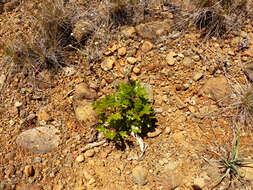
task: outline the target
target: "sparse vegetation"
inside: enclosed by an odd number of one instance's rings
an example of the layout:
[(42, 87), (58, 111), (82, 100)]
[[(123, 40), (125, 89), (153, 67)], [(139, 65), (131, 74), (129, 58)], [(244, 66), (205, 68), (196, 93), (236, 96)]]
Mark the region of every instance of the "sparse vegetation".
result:
[(119, 85), (115, 94), (106, 96), (106, 97), (98, 101), (94, 105), (94, 107), (100, 116), (99, 124), (97, 128), (100, 132), (104, 133), (105, 137), (108, 139), (117, 141), (122, 140), (126, 137), (132, 133), (137, 134), (141, 134), (149, 128), (153, 127), (154, 111), (153, 111), (151, 103), (149, 103), (148, 95), (144, 88), (137, 82), (133, 82), (130, 84), (123, 84), (125, 83)]
[(219, 162), (220, 164), (220, 168), (222, 171), (223, 175), (218, 180), (211, 188), (212, 189), (216, 187), (222, 183), (225, 179), (228, 179), (228, 183), (227, 188), (234, 187), (235, 184), (239, 182), (243, 186), (245, 182), (247, 181), (243, 179), (243, 175), (240, 170), (240, 168), (245, 167), (250, 163), (253, 163), (253, 160), (240, 158), (239, 156), (240, 142), (240, 134), (238, 131), (235, 136), (235, 139), (233, 143), (231, 151), (228, 154), (226, 158), (222, 158)]

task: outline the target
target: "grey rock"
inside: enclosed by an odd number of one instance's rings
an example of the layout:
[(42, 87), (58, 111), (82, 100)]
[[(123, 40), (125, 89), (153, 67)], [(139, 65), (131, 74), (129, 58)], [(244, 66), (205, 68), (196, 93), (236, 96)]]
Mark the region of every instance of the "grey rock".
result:
[(41, 154), (49, 152), (58, 147), (58, 146), (60, 142), (60, 138), (58, 134), (59, 132), (59, 130), (52, 126), (47, 126), (45, 127), (39, 127), (31, 129), (28, 130), (23, 132), (17, 137), (16, 142), (18, 145), (31, 152)]

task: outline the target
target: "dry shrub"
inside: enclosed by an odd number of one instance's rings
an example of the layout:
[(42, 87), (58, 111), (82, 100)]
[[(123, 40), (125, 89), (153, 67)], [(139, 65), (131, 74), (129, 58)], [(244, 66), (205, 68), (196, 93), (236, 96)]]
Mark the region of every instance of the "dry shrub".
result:
[(30, 13), (29, 17), (32, 17), (33, 22), (31, 26), (32, 33), (30, 35), (32, 36), (26, 36), (14, 40), (10, 40), (5, 42), (1, 45), (5, 55), (10, 58), (13, 63), (15, 68), (13, 71), (18, 72), (22, 70), (26, 73), (36, 74), (44, 69), (48, 69), (54, 71), (58, 71), (58, 69), (64, 65), (62, 57), (64, 48), (70, 43), (72, 27), (71, 23), (72, 11), (66, 8), (63, 0), (46, 0), (41, 3), (37, 13)]
[(243, 23), (243, 20), (246, 20), (247, 16), (247, 8), (248, 0), (195, 0), (195, 4), (196, 8), (193, 18), (193, 22), (197, 27), (198, 29), (202, 30), (204, 36), (209, 37), (216, 36), (220, 37), (227, 32), (236, 29), (240, 29)]

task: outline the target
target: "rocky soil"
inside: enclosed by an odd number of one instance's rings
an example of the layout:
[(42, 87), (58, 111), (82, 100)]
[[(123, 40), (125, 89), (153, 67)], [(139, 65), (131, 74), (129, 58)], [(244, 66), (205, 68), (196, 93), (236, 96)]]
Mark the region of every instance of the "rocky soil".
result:
[[(163, 19), (155, 19), (133, 26), (122, 26), (112, 39), (100, 49), (102, 53), (101, 59), (89, 65), (81, 54), (77, 51), (66, 52), (66, 60), (68, 64), (56, 73), (46, 70), (42, 70), (34, 77), (28, 76), (21, 72), (13, 72), (15, 66), (9, 67), (13, 63), (0, 52), (0, 189), (37, 190), (122, 190), (130, 189), (137, 190), (165, 190), (174, 189), (178, 190), (199, 189), (208, 190), (223, 175), (215, 160), (226, 157), (231, 148), (231, 143), (234, 137), (235, 125), (233, 118), (235, 110), (230, 108), (237, 95), (238, 85), (243, 86), (250, 85), (245, 75), (252, 76), (253, 46), (253, 20), (247, 20), (241, 32), (227, 35), (224, 39), (212, 38), (204, 42), (198, 30), (188, 31), (170, 30), (175, 21), (173, 13), (167, 12)], [(132, 144), (125, 149), (121, 149), (112, 142), (105, 141), (96, 131), (96, 114), (90, 105), (96, 100), (115, 91), (115, 86), (121, 81), (126, 80), (126, 73), (130, 70), (131, 79), (144, 83), (148, 90), (156, 112), (157, 124), (156, 130), (151, 132), (143, 139), (148, 147), (141, 160), (131, 159), (138, 155), (139, 149), (138, 144), (132, 139)], [(0, 2), (0, 34), (1, 40), (18, 38), (19, 33), (29, 33), (29, 19), (25, 20), (21, 15), (28, 10), (18, 1)], [(245, 128), (241, 135), (240, 157), (252, 159), (253, 146), (252, 129)], [(245, 182), (236, 184), (234, 189), (253, 189), (253, 173), (252, 168), (243, 169)], [(85, 22), (79, 22), (74, 30), (77, 39), (81, 35), (78, 29)], [(225, 189), (228, 184), (226, 180), (214, 189)], [(241, 49), (240, 44), (247, 42), (247, 48)], [(30, 2), (31, 9), (36, 5)]]

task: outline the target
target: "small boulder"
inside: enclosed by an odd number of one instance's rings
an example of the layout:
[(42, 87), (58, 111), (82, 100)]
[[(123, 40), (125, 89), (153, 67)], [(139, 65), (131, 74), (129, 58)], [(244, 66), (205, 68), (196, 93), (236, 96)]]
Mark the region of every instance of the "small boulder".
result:
[(226, 78), (224, 77), (215, 77), (217, 78), (213, 78), (209, 79), (200, 91), (200, 95), (205, 96), (203, 97), (208, 97), (214, 100), (215, 101), (220, 101), (218, 100), (224, 99), (224, 97), (231, 95), (232, 91), (230, 87)]
[(28, 151), (41, 154), (49, 152), (58, 147), (59, 143), (60, 143), (59, 130), (52, 126), (48, 126), (44, 127), (39, 127), (27, 130), (23, 132), (17, 137), (16, 142), (18, 145), (28, 150)]

